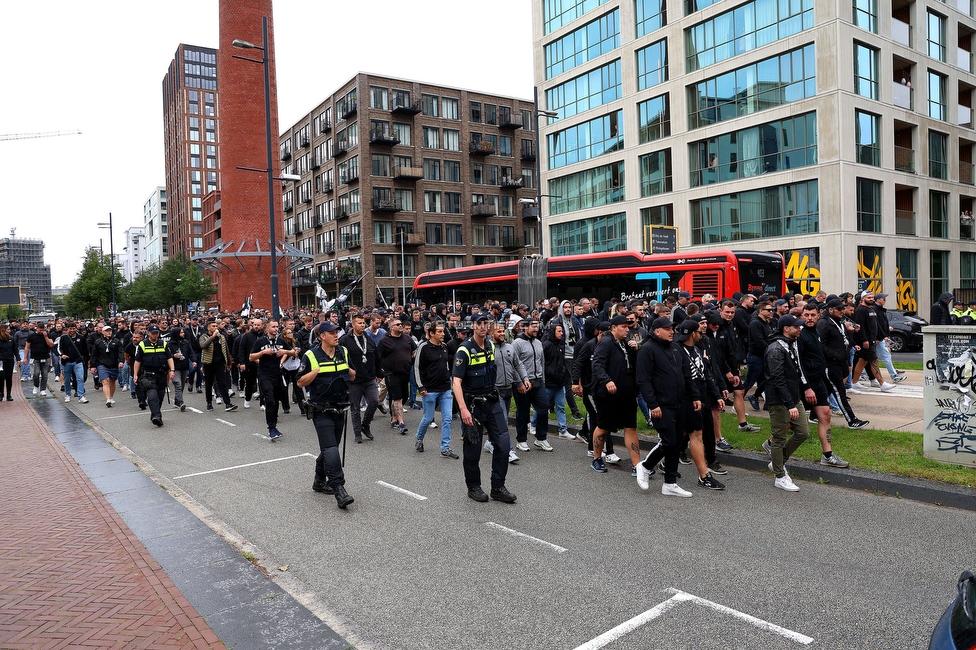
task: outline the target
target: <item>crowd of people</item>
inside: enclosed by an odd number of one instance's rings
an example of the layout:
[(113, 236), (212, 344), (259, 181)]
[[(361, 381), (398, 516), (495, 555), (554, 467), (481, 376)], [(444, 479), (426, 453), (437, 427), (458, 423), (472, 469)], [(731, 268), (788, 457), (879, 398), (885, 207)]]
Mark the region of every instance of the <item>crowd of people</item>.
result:
[[(761, 428), (748, 420), (746, 406), (769, 411), (771, 437), (763, 443), (776, 488), (797, 492), (785, 465), (815, 424), (822, 450), (821, 465), (849, 466), (831, 447), (832, 415), (856, 430), (869, 424), (855, 415), (847, 395), (876, 388), (886, 393), (906, 377), (894, 369), (887, 346), (886, 294), (795, 295), (737, 294), (722, 300), (706, 294), (697, 300), (684, 291), (660, 300), (545, 299), (534, 305), (489, 301), (483, 304), (446, 304), (291, 311), (277, 319), (229, 314), (148, 315), (142, 318), (0, 324), (0, 398), (10, 399), (14, 370), (42, 398), (61, 391), (65, 402), (89, 403), (85, 388), (88, 377), (111, 409), (118, 389), (126, 393), (162, 428), (162, 401), (172, 392), (174, 406), (185, 411), (188, 393), (203, 394), (207, 410), (249, 408), (257, 395), (271, 441), (279, 438), (278, 417), (296, 407), (312, 421), (321, 445), (312, 489), (335, 496), (340, 509), (352, 504), (337, 451), (349, 418), (354, 443), (372, 440), (375, 411), (388, 415), (392, 431), (413, 435), (415, 451), (422, 454), (440, 411), (439, 455), (452, 460), (461, 458), (468, 497), (478, 501), (516, 502), (505, 483), (508, 467), (529, 451), (551, 452), (549, 418), (554, 415), (556, 436), (586, 443), (590, 467), (601, 474), (623, 459), (615, 452), (612, 433), (621, 433), (634, 479), (646, 491), (651, 474), (663, 473), (662, 495), (688, 497), (693, 493), (678, 485), (680, 464), (692, 465), (698, 487), (722, 491), (725, 471), (716, 453), (733, 450), (721, 432), (721, 414), (731, 407), (741, 432), (758, 432)], [(658, 443), (642, 459), (637, 431), (638, 412), (658, 436)], [(482, 451), (491, 454), (490, 493), (482, 489), (479, 461)], [(403, 419), (405, 409), (423, 410), (419, 426), (412, 433)], [(461, 455), (451, 447), (453, 422), (461, 419)], [(569, 431), (569, 418), (579, 421), (579, 433)]]

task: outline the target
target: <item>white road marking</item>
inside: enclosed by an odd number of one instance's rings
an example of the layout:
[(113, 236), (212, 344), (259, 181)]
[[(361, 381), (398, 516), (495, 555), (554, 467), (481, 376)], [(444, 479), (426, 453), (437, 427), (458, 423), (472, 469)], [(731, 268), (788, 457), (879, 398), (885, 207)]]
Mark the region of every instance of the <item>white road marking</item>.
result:
[(526, 539), (551, 548), (558, 553), (565, 553), (568, 549), (546, 541), (533, 537), (521, 532), (506, 527), (493, 522), (486, 522), (487, 526), (494, 528), (512, 536)]
[(232, 427), (236, 427), (237, 425), (225, 420), (219, 418), (215, 418), (216, 421)]
[(200, 414), (202, 413), (202, 411), (192, 407), (188, 406), (187, 405), (187, 410), (191, 411), (195, 413)]
[(305, 457), (315, 458), (314, 454), (306, 453), (297, 455), (273, 459), (229, 467), (183, 475), (173, 477), (174, 479), (180, 479), (223, 472), (238, 469), (265, 464), (275, 462)]
[(403, 494), (413, 498), (417, 500), (427, 500), (427, 497), (411, 492), (407, 490), (391, 484), (387, 483), (383, 481), (377, 481), (376, 483), (382, 486), (392, 490)]
[[(141, 416), (149, 416), (150, 414), (148, 410), (146, 411), (140, 411), (136, 413), (132, 413), (123, 415), (111, 416), (99, 418), (94, 418), (95, 421), (99, 421), (123, 418), (128, 417)], [(161, 413), (166, 413), (171, 412), (178, 411), (178, 409), (161, 409)]]
[(706, 607), (715, 611), (730, 615), (757, 628), (774, 633), (796, 642), (806, 645), (811, 644), (814, 639), (799, 633), (739, 611), (679, 590), (674, 588), (666, 590), (673, 594), (671, 598), (640, 614), (582, 645), (574, 650), (597, 650), (621, 638), (641, 626), (652, 621), (683, 602), (692, 602)]

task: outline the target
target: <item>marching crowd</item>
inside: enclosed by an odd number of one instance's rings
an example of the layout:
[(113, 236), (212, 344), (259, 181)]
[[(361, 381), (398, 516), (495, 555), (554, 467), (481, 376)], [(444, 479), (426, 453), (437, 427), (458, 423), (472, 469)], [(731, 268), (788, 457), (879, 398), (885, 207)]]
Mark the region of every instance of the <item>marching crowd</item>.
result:
[[(855, 415), (847, 396), (873, 387), (885, 392), (906, 378), (894, 369), (887, 346), (886, 294), (867, 291), (855, 295), (739, 294), (719, 301), (707, 293), (696, 301), (685, 291), (659, 302), (645, 300), (545, 299), (533, 306), (507, 303), (414, 305), (390, 309), (300, 310), (277, 319), (228, 315), (151, 315), (143, 318), (0, 324), (0, 398), (10, 399), (14, 371), (42, 398), (61, 391), (64, 401), (90, 402), (84, 389), (89, 375), (110, 409), (118, 388), (150, 413), (152, 424), (163, 427), (162, 401), (172, 387), (173, 405), (185, 411), (187, 393), (204, 394), (207, 410), (235, 411), (239, 397), (248, 410), (257, 395), (271, 441), (279, 438), (278, 416), (295, 406), (312, 421), (321, 445), (312, 489), (335, 496), (340, 509), (350, 504), (338, 451), (349, 415), (354, 442), (372, 441), (375, 411), (388, 415), (390, 428), (403, 435), (410, 433), (403, 416), (405, 408), (424, 411), (412, 444), (421, 454), (440, 411), (439, 455), (450, 460), (460, 458), (451, 446), (453, 421), (461, 419), (462, 464), (468, 496), (477, 501), (517, 501), (505, 484), (508, 467), (529, 451), (553, 452), (548, 440), (550, 412), (555, 414), (557, 436), (586, 442), (592, 470), (605, 474), (608, 464), (621, 463), (610, 434), (620, 431), (637, 485), (647, 491), (651, 474), (663, 473), (663, 495), (689, 497), (692, 493), (678, 485), (680, 464), (692, 465), (700, 488), (724, 490), (720, 477), (726, 474), (716, 454), (733, 449), (721, 432), (721, 413), (731, 406), (741, 431), (760, 431), (747, 417), (746, 407), (768, 410), (772, 435), (764, 443), (777, 488), (797, 492), (785, 465), (815, 424), (822, 450), (821, 465), (848, 467), (831, 447), (832, 416), (841, 416), (848, 427), (858, 430), (869, 423)], [(642, 459), (637, 432), (638, 411), (658, 435), (658, 443)], [(490, 495), (482, 490), (479, 461), (482, 451), (491, 454)], [(580, 421), (579, 434), (569, 432), (567, 417)], [(514, 414), (514, 444), (508, 423)]]

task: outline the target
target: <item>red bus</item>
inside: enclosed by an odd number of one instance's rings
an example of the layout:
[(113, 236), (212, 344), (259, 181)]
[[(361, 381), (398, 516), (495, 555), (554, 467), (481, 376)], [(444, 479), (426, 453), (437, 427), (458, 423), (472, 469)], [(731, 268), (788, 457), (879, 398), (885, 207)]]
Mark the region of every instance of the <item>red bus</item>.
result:
[(533, 256), (506, 262), (423, 273), (415, 279), (414, 295), (428, 304), (456, 301), (482, 303), (488, 299), (524, 302), (531, 305), (539, 298), (554, 296), (564, 299), (598, 297), (602, 302), (614, 296), (621, 300), (640, 298), (657, 300), (688, 290), (696, 300), (708, 292), (718, 299), (730, 297), (736, 292), (760, 291), (779, 296), (785, 289), (784, 260), (780, 253), (714, 250), (694, 253), (656, 254), (627, 251), (544, 258)]

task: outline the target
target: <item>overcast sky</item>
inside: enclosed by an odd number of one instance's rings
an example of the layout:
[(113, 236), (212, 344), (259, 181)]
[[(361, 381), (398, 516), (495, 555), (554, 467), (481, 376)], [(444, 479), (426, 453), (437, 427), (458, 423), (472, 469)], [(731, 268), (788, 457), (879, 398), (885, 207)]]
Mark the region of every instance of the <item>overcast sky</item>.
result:
[[(81, 130), (81, 136), (0, 141), (0, 238), (16, 226), (16, 236), (44, 239), (53, 285), (70, 284), (79, 272), (85, 247), (103, 242), (108, 254), (108, 231), (96, 228), (112, 212), (116, 253), (122, 252), (125, 228), (142, 225), (143, 204), (155, 187), (164, 185), (161, 83), (179, 43), (216, 47), (218, 43), (217, 0), (94, 0), (56, 0), (47, 2), (6, 2), (3, 9), (5, 60), (0, 69), (0, 87), (5, 88), (0, 110), (0, 134)], [(354, 0), (276, 0), (274, 10), (280, 129), (290, 126), (343, 83), (361, 71), (532, 99), (531, 9), (529, 0)]]

